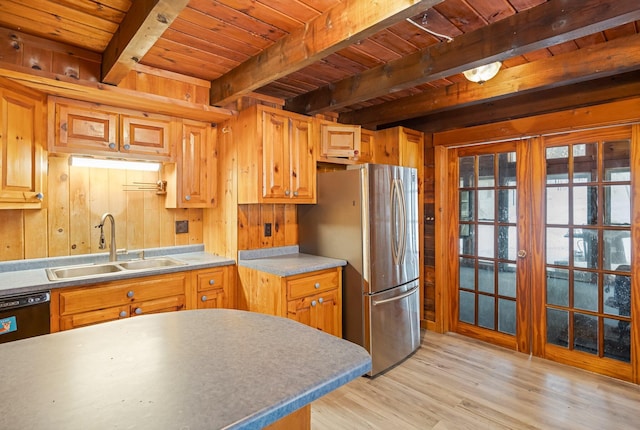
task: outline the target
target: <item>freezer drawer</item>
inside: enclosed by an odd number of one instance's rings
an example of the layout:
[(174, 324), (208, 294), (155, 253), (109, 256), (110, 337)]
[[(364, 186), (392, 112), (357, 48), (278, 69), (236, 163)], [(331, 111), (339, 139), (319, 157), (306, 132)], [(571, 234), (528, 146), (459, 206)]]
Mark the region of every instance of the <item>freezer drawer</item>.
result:
[(373, 376), (396, 364), (414, 352), (420, 345), (419, 296), (419, 280), (409, 283), (378, 294), (365, 296), (366, 305), (369, 315), (370, 326), (368, 330), (367, 348), (372, 356), (372, 369), (369, 375)]

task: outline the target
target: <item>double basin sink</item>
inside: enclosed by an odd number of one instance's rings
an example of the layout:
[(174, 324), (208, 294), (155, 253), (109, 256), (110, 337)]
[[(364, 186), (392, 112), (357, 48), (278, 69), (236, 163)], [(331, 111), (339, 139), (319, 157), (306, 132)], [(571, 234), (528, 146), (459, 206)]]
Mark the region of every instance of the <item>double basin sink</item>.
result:
[(169, 257), (156, 257), (156, 258), (122, 261), (84, 265), (67, 266), (55, 268), (45, 268), (48, 279), (52, 281), (97, 277), (120, 272), (140, 271), (165, 268), (186, 265), (187, 263), (179, 261)]

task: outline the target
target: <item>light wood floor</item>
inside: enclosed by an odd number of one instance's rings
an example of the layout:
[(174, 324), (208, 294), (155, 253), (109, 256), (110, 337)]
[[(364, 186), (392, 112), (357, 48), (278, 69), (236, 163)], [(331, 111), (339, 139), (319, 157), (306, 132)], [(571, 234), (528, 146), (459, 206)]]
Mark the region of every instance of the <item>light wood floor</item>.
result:
[(435, 429), (439, 430), (468, 429), (640, 429), (640, 386), (605, 377), (490, 345), (454, 334), (443, 335), (431, 332), (423, 332), (422, 347), (411, 357), (389, 371), (373, 379), (362, 377), (312, 403), (312, 430), (361, 429), (403, 430), (408, 429)]

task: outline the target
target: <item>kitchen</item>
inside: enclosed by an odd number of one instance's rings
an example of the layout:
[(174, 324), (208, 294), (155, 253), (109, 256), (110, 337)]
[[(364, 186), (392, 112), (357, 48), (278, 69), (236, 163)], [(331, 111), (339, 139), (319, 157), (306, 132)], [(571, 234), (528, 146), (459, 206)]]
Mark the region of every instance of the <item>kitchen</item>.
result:
[[(302, 61), (293, 54), (305, 36), (295, 28), (323, 12), (339, 23), (340, 13), (358, 15), (357, 6), (350, 11), (344, 2), (326, 2), (316, 10), (301, 1), (283, 12), (278, 4), (258, 1), (250, 14), (242, 14), (224, 2), (190, 2), (164, 34), (158, 29), (156, 47), (147, 47), (136, 33), (122, 46), (108, 43), (118, 24), (105, 25), (108, 17), (139, 27), (150, 11), (125, 14), (130, 2), (110, 2), (100, 19), (91, 17), (89, 4), (71, 13), (64, 6), (45, 3), (34, 11), (20, 2), (8, 2), (0, 20), (7, 43), (2, 53), (2, 76), (46, 95), (47, 116), (35, 133), (46, 133), (48, 156), (43, 202), (24, 203), (41, 209), (23, 209), (10, 202), (0, 213), (1, 261), (99, 253), (99, 217), (106, 212), (115, 213), (118, 225), (116, 243), (129, 250), (200, 244), (213, 254), (237, 260), (237, 251), (298, 245), (297, 206), (279, 196), (265, 204), (240, 185), (255, 183), (258, 173), (234, 167), (234, 134), (250, 132), (254, 124), (238, 124), (234, 111), (247, 111), (257, 104), (280, 110), (325, 101), (320, 89), (306, 98), (292, 96), (322, 86), (324, 81), (337, 82), (332, 109), (311, 107), (307, 112), (319, 126), (323, 121), (362, 125), (359, 139), (373, 141), (373, 160), (398, 164), (401, 156), (423, 168), (423, 190), (419, 204), (424, 254), (422, 326), (433, 332), (463, 332), (517, 350), (579, 366), (585, 351), (565, 353), (546, 346), (540, 319), (546, 307), (573, 315), (576, 309), (545, 303), (537, 291), (519, 290), (531, 303), (490, 296), (518, 310), (517, 333), (506, 333), (457, 319), (459, 296), (456, 275), (459, 269), (447, 263), (461, 258), (447, 244), (457, 242), (448, 219), (476, 228), (475, 224), (456, 218), (458, 202), (447, 200), (459, 191), (446, 191), (457, 182), (448, 176), (455, 146), (529, 138), (536, 149), (545, 143), (536, 136), (633, 123), (638, 119), (636, 61), (637, 8), (630, 2), (587, 2), (577, 12), (560, 2), (470, 2), (411, 2), (413, 6), (386, 6), (375, 13), (357, 38), (338, 34), (330, 47), (312, 45), (316, 56), (339, 52), (313, 68), (311, 55)], [(188, 158), (165, 164), (162, 175), (69, 167), (66, 153), (55, 138), (55, 106), (64, 106), (61, 99), (74, 99), (74, 107), (90, 102), (93, 111), (110, 111), (94, 103), (116, 108), (119, 118), (153, 116), (161, 123), (169, 116), (170, 129), (199, 139), (198, 122), (216, 123), (217, 172), (206, 168), (207, 180), (188, 179), (215, 188), (215, 209), (206, 209), (184, 200), (178, 185), (178, 163), (192, 164)], [(631, 315), (613, 315), (603, 307), (584, 313), (602, 329), (592, 336), (601, 348), (585, 367), (637, 383), (635, 341), (622, 361), (601, 356), (608, 349), (602, 324), (626, 322), (637, 312), (632, 306)], [(439, 60), (426, 78), (418, 68), (406, 69), (405, 83), (391, 82), (401, 74), (385, 75), (378, 63), (400, 68), (403, 63), (392, 48), (403, 37), (414, 45), (434, 46), (429, 55)], [(212, 55), (200, 44), (188, 49), (178, 42), (203, 42), (190, 33), (189, 27), (228, 29), (227, 47)], [(521, 265), (545, 266), (539, 242), (525, 248), (531, 258), (518, 266), (521, 283), (544, 285), (546, 276)], [(503, 67), (495, 78), (481, 84), (467, 82), (460, 72), (481, 64), (485, 60), (503, 60)], [(587, 267), (584, 271), (597, 274), (602, 292), (597, 299), (604, 303), (609, 278), (629, 275), (612, 267)], [(257, 55), (279, 37), (292, 56), (266, 56), (270, 62), (256, 67)], [(476, 44), (493, 34), (509, 34), (509, 25), (521, 30), (516, 49), (506, 36), (503, 47), (496, 42), (482, 49)], [(414, 131), (424, 135), (424, 152), (408, 156)], [(425, 28), (457, 37), (451, 42), (442, 41), (405, 20), (407, 16)], [(378, 100), (369, 106), (362, 95), (343, 90), (366, 78), (360, 90)], [(134, 188), (154, 186), (159, 179), (167, 181), (166, 195)], [(350, 162), (343, 156), (320, 163), (322, 169)], [(384, 13), (394, 16), (398, 26), (382, 31)], [(464, 288), (462, 296), (478, 301), (487, 296)], [(411, 73), (419, 73), (424, 85), (411, 90)], [(597, 227), (599, 231), (631, 231), (629, 226)], [(113, 58), (124, 49), (143, 50), (130, 57)], [(188, 221), (188, 233), (175, 233), (177, 222)], [(565, 222), (554, 226), (562, 237), (572, 227)], [(344, 68), (350, 64), (362, 78), (348, 78)], [(89, 33), (79, 18), (105, 30)], [(64, 28), (48, 19), (50, 12), (63, 17)], [(538, 162), (530, 171), (545, 169), (539, 152), (532, 151)], [(533, 189), (534, 201), (544, 201), (539, 187)], [(60, 34), (51, 41), (38, 27), (53, 29), (46, 34)], [(514, 266), (516, 257), (495, 262)], [(486, 262), (476, 256), (465, 255), (466, 261)], [(172, 10), (161, 10), (167, 20), (173, 19)], [(555, 274), (566, 267), (549, 263)], [(589, 184), (608, 191), (609, 183)], [(272, 236), (264, 234), (266, 224), (272, 224)], [(610, 186), (629, 187), (629, 179)], [(634, 141), (638, 126), (628, 126)], [(366, 143), (361, 148), (360, 158), (367, 158)], [(631, 323), (631, 338), (637, 339), (635, 325)], [(518, 161), (526, 148), (516, 147)], [(532, 313), (538, 326), (524, 318)], [(552, 26), (554, 15), (564, 24)], [(523, 246), (530, 235), (518, 236)], [(480, 160), (485, 154), (464, 155)], [(250, 167), (252, 154), (243, 155)], [(210, 35), (215, 46), (224, 43)], [(515, 228), (513, 221), (499, 227)], [(233, 298), (242, 305), (242, 293)], [(407, 142), (401, 152), (397, 141)], [(408, 88), (392, 93), (387, 88)], [(256, 176), (239, 179), (245, 172)], [(294, 76), (284, 78), (281, 69)], [(630, 276), (634, 292), (636, 279)]]

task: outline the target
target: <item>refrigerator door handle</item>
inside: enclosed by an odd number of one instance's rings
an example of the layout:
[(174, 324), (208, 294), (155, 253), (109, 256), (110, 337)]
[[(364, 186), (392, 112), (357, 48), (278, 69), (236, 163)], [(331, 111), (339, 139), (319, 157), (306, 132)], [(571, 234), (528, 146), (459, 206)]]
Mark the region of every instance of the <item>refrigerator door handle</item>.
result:
[(392, 238), (391, 242), (392, 246), (392, 253), (394, 264), (399, 265), (403, 263), (406, 245), (406, 203), (404, 197), (404, 192), (401, 179), (393, 179), (391, 187), (391, 197), (392, 203), (391, 208)]
[(373, 300), (372, 303), (375, 306), (395, 301), (400, 300), (409, 296), (413, 294), (419, 289), (419, 285), (415, 287), (400, 295), (399, 296), (387, 299), (379, 300), (380, 301)]
[(406, 253), (407, 229), (407, 214), (405, 194), (404, 187), (402, 180), (398, 179), (398, 195), (400, 207), (401, 224), (400, 253), (400, 262), (404, 263)]

